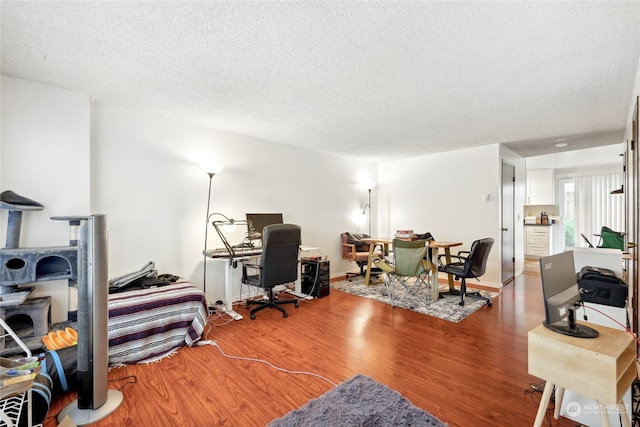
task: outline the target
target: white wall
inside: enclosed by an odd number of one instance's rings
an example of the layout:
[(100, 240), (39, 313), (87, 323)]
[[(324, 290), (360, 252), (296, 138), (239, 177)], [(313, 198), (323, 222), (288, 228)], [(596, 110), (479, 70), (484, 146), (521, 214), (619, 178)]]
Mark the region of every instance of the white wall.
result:
[[(90, 163), (89, 96), (3, 76), (1, 82), (1, 120), (0, 173), (1, 191), (10, 190), (39, 202), (46, 208), (42, 211), (24, 211), (20, 247), (64, 246), (69, 244), (69, 229), (67, 221), (51, 221), (51, 216), (86, 215), (90, 213)], [(66, 320), (67, 302), (67, 281), (51, 281), (37, 285), (38, 295), (47, 294), (53, 296), (52, 315), (54, 320)], [(6, 242), (7, 212), (0, 209), (0, 237), (3, 248)]]
[[(376, 180), (377, 184), (372, 193), (373, 235), (392, 236), (397, 228), (411, 228), (420, 232), (431, 231), (438, 239), (463, 241), (465, 250), (476, 238), (493, 237), (496, 241), (482, 283), (500, 287), (501, 234), (500, 179), (502, 158), (516, 166), (516, 216), (524, 200), (524, 159), (497, 144), (379, 164), (311, 151), (162, 118), (91, 103), (88, 96), (2, 76), (1, 190), (10, 189), (44, 203), (46, 211), (27, 214), (23, 224), (23, 245), (35, 246), (65, 244), (69, 238), (67, 224), (50, 221), (52, 215), (107, 214), (110, 237), (110, 277), (136, 270), (151, 259), (161, 272), (180, 274), (202, 287), (204, 232), (208, 178), (198, 165), (207, 156), (225, 164), (225, 170), (213, 178), (211, 211), (242, 219), (245, 212), (283, 212), (286, 221), (302, 225), (304, 244), (318, 246), (331, 261), (332, 277), (357, 268), (340, 257), (339, 234), (345, 230), (367, 232), (367, 223), (361, 209), (367, 201), (367, 192), (360, 183)], [(209, 260), (207, 294), (210, 299), (222, 299), (223, 263)], [(522, 270), (522, 230), (516, 231), (516, 275)], [(6, 216), (0, 211), (0, 237), (6, 238)], [(221, 246), (211, 229), (209, 247)], [(237, 232), (230, 240), (241, 240), (242, 232)], [(65, 314), (66, 306), (54, 311)], [(489, 202), (482, 200), (489, 193)]]
[[(199, 167), (200, 160), (209, 157), (225, 164), (225, 169), (213, 178), (211, 212), (219, 212), (233, 218), (244, 218), (245, 212), (283, 212), (285, 222), (301, 224), (304, 244), (318, 247), (331, 261), (331, 275), (355, 268), (353, 264), (341, 260), (339, 233), (349, 230), (364, 231), (366, 224), (357, 224), (352, 218), (359, 219), (368, 194), (358, 186), (363, 176), (375, 180), (375, 165), (342, 157), (325, 154), (122, 110), (98, 104), (94, 106), (92, 136), (95, 164), (92, 172), (94, 179), (92, 190), (94, 209), (108, 214), (111, 240), (111, 275), (120, 275), (137, 269), (151, 259), (162, 272), (180, 274), (197, 284), (202, 284), (204, 235), (209, 178)], [(207, 294), (214, 299), (222, 299), (223, 270), (221, 261), (208, 260)], [(208, 248), (222, 247), (221, 241), (210, 228)], [(242, 228), (227, 236), (232, 243), (240, 243), (244, 234)]]
[[(1, 190), (11, 190), (43, 203), (47, 209), (24, 216), (22, 246), (63, 245), (68, 243), (67, 223), (48, 220), (53, 215), (106, 214), (109, 228), (109, 276), (113, 277), (136, 270), (148, 261), (155, 261), (159, 272), (182, 275), (201, 288), (208, 177), (199, 167), (200, 160), (210, 155), (226, 166), (223, 172), (213, 178), (212, 212), (221, 212), (231, 217), (242, 218), (246, 212), (282, 212), (286, 221), (302, 225), (304, 245), (318, 246), (331, 261), (331, 275), (335, 276), (358, 267), (341, 259), (339, 234), (344, 231), (367, 231), (361, 208), (367, 203), (367, 193), (359, 183), (376, 180), (374, 164), (210, 129), (165, 118), (154, 117), (98, 104), (91, 105), (89, 96), (56, 89), (20, 80), (2, 77), (2, 138), (0, 149), (2, 156)], [(208, 260), (207, 294), (210, 299), (223, 299), (223, 263)], [(55, 322), (66, 318), (66, 302), (63, 297), (54, 300)], [(222, 246), (211, 229), (209, 247)], [(1, 224), (4, 247), (6, 214)], [(239, 231), (232, 239), (243, 239)], [(38, 288), (54, 286), (40, 283)], [(376, 202), (374, 189), (373, 202), (375, 214)]]
[[(431, 232), (436, 239), (447, 241), (459, 241), (465, 244), (458, 249), (468, 250), (471, 243), (478, 238), (493, 237), (496, 242), (488, 260), (487, 273), (480, 279), (483, 284), (497, 287), (501, 286), (500, 237), (500, 187), (501, 165), (499, 145), (491, 145), (412, 158), (379, 164), (378, 172), (379, 186), (378, 229), (381, 235), (392, 236), (397, 229), (412, 229), (417, 232)], [(489, 202), (482, 201), (484, 194), (489, 194)]]

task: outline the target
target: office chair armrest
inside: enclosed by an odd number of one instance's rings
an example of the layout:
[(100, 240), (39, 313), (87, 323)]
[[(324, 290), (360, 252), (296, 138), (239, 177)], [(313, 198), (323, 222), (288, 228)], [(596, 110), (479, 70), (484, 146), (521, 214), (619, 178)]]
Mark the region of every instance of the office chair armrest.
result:
[(356, 248), (355, 244), (343, 243), (342, 246), (342, 255), (343, 259), (349, 259), (346, 254), (350, 254), (353, 259), (355, 259), (356, 253)]
[(442, 261), (443, 257), (446, 261), (447, 256), (448, 257), (453, 260), (454, 259), (458, 260), (456, 261), (464, 263), (466, 261), (466, 257), (465, 257), (458, 255), (453, 255), (439, 254), (438, 257), (438, 262), (439, 266), (444, 267), (449, 264), (447, 263), (443, 263)]
[(249, 268), (257, 270), (261, 270), (262, 266), (257, 264), (247, 263), (243, 262), (242, 267), (242, 280), (241, 278), (242, 283), (246, 283), (247, 275), (247, 269)]
[(458, 257), (463, 257), (467, 258), (462, 254), (466, 254), (466, 256), (470, 255), (470, 251), (459, 251), (457, 254)]
[(243, 263), (243, 269), (249, 268), (258, 269), (262, 269), (262, 266), (257, 264), (247, 263)]

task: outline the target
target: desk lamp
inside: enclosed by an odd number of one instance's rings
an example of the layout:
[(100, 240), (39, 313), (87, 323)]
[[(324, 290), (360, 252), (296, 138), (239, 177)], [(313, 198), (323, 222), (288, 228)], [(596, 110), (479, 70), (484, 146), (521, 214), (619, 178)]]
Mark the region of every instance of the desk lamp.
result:
[(366, 184), (365, 183), (365, 187), (368, 191), (368, 203), (364, 206), (362, 214), (365, 215), (367, 210), (368, 207), (369, 209), (368, 226), (368, 235), (371, 236), (371, 192), (373, 188), (377, 185), (373, 182), (371, 182)]
[[(212, 179), (216, 174), (221, 172), (224, 168), (223, 164), (208, 162), (210, 163), (202, 163), (201, 168), (208, 174), (209, 178), (209, 183), (208, 196), (206, 217), (205, 228), (205, 235), (204, 252), (207, 248), (208, 236), (209, 217), (211, 196)], [(206, 299), (206, 265), (207, 257), (203, 251), (204, 256), (203, 269), (203, 291)]]

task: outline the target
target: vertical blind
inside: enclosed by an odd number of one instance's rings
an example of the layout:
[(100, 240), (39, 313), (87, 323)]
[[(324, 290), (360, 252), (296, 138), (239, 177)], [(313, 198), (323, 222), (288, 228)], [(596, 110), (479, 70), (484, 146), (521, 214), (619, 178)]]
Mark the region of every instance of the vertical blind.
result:
[[(618, 173), (575, 177), (575, 227), (576, 233), (582, 233), (590, 239), (595, 234), (600, 234), (601, 226), (606, 226), (616, 231), (624, 231), (624, 195), (620, 194), (611, 195), (610, 192), (620, 188), (623, 183), (623, 173)], [(597, 238), (591, 241), (595, 246), (598, 242)]]

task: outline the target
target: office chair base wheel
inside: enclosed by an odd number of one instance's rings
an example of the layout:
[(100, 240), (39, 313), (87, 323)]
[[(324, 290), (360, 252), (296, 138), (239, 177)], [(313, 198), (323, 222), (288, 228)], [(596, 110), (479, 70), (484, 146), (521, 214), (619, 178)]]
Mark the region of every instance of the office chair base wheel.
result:
[(255, 313), (250, 313), (250, 319), (255, 320), (256, 318), (256, 317)]
[(493, 305), (491, 301), (487, 301), (487, 305), (488, 307), (492, 307), (492, 305)]
[(287, 318), (288, 317), (288, 313), (284, 312), (282, 316), (283, 318)]
[(295, 304), (294, 302), (294, 307), (297, 308), (299, 307), (299, 302), (296, 300)]

